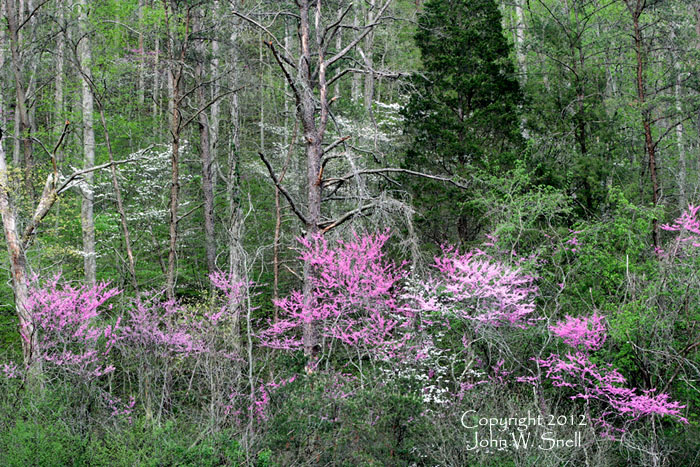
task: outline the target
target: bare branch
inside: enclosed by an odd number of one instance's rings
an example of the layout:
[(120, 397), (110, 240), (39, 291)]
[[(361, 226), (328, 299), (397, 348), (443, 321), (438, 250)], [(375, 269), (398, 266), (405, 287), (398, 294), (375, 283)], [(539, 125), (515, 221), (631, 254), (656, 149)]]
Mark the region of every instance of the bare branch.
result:
[[(364, 31), (353, 40), (340, 51), (330, 58), (324, 61), (324, 65), (327, 67), (331, 65), (342, 58), (360, 42), (378, 23), (376, 20), (374, 23), (369, 24), (364, 27)], [(390, 4), (392, 0), (387, 0), (382, 7), (375, 18), (377, 19), (381, 19), (381, 17)]]
[(344, 11), (342, 11), (340, 15), (336, 21), (325, 28), (322, 37), (322, 42), (327, 46), (332, 40), (334, 36), (340, 28), (339, 27), (341, 23), (350, 10), (352, 9), (353, 5), (351, 2)]
[(403, 173), (414, 176), (445, 182), (455, 186), (461, 189), (469, 189), (470, 187), (462, 183), (456, 178), (448, 178), (411, 170), (398, 168), (382, 168), (378, 169), (370, 169), (360, 170), (341, 177), (327, 179), (323, 181), (327, 186), (337, 183), (341, 184), (359, 175), (370, 175), (375, 174), (377, 175), (389, 173)]
[(332, 221), (323, 222), (319, 224), (319, 228), (325, 233), (332, 229), (337, 227), (356, 216), (369, 209), (373, 208), (377, 205), (372, 203), (360, 207), (353, 210), (349, 211), (342, 216), (336, 220)]
[(179, 128), (184, 128), (196, 118), (203, 112), (205, 111), (212, 105), (222, 98), (230, 94), (236, 93), (244, 88), (244, 86), (239, 87), (239, 88), (221, 93), (216, 96), (199, 109), (185, 121), (179, 125)]
[(284, 187), (280, 185), (277, 178), (271, 165), (262, 152), (258, 152), (259, 156), (267, 168), (271, 178), (278, 190), (282, 193), (289, 203), (292, 210), (296, 215), (304, 224), (304, 225), (308, 225), (308, 222), (306, 218), (297, 207), (293, 199), (289, 193)]
[(270, 49), (284, 74), (286, 79), (292, 90), (294, 94), (298, 106), (300, 102), (301, 96), (295, 84), (294, 80), (289, 73), (286, 68), (281, 57), (279, 55), (272, 42), (264, 42)]
[(284, 51), (284, 55), (282, 59), (287, 63), (294, 67), (294, 66), (289, 57), (289, 51), (281, 44), (273, 33), (266, 27), (253, 19), (234, 10), (232, 14), (254, 25), (267, 34), (277, 45), (280, 49)]
[(69, 187), (70, 183), (82, 176), (88, 173), (92, 172), (113, 166), (134, 162), (142, 159), (143, 156), (134, 158), (110, 162), (96, 166), (90, 168), (77, 171), (73, 173), (68, 177), (66, 179), (56, 191), (57, 195), (61, 194)]
[(31, 11), (24, 20), (17, 28), (17, 31), (20, 31), (33, 17), (41, 7), (47, 3), (51, 0), (44, 0)]
[(341, 144), (350, 139), (350, 136), (347, 136), (340, 138), (322, 150), (324, 154), (328, 153)]

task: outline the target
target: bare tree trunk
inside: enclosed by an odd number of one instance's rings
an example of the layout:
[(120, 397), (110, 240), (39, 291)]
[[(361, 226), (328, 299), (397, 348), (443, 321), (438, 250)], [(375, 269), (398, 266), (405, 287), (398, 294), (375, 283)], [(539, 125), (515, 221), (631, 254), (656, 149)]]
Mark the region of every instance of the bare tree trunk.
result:
[[(300, 100), (298, 110), (306, 145), (306, 156), (307, 210), (306, 221), (307, 238), (310, 239), (318, 232), (321, 219), (321, 167), (323, 128), (324, 122), (316, 123), (316, 104), (313, 89), (311, 66), (312, 61), (310, 23), (310, 13), (311, 1), (305, 0), (298, 3), (300, 7), (299, 36), (301, 44), (301, 57), (299, 69), (300, 80), (304, 85), (300, 93)], [(316, 333), (312, 322), (305, 322), (303, 332), (304, 353), (310, 359), (306, 369), (310, 371), (315, 367), (316, 343)], [(305, 261), (303, 269), (304, 286), (303, 284), (304, 306), (307, 310), (312, 307), (312, 283), (313, 271), (309, 261)], [(326, 98), (324, 58), (322, 54), (317, 58), (319, 63), (318, 77), (322, 112), (328, 112), (324, 107)], [(321, 13), (317, 11), (317, 21)], [(320, 2), (317, 7), (320, 11)]]
[(144, 24), (144, 10), (145, 6), (143, 0), (138, 0), (138, 20), (139, 30), (138, 34), (139, 54), (139, 69), (138, 92), (138, 99), (139, 107), (142, 108), (145, 101), (145, 61), (144, 38), (143, 32)]
[(179, 192), (179, 157), (181, 122), (180, 111), (181, 97), (180, 93), (184, 68), (184, 61), (189, 31), (190, 12), (188, 9), (185, 19), (185, 41), (181, 46), (179, 57), (175, 56), (173, 35), (175, 28), (168, 23), (171, 36), (169, 40), (169, 55), (175, 63), (171, 64), (169, 72), (170, 104), (171, 117), (170, 122), (171, 146), (171, 179), (170, 202), (169, 237), (168, 271), (166, 279), (166, 295), (170, 301), (175, 298), (175, 290), (177, 257), (178, 218)]
[(264, 88), (264, 75), (263, 52), (263, 43), (261, 39), (261, 32), (259, 32), (259, 53), (260, 75), (259, 118), (259, 137), (260, 151), (265, 152), (265, 110), (264, 103), (265, 105)]
[[(9, 183), (2, 128), (0, 128), (0, 211), (10, 264), (11, 275), (16, 311), (19, 318), (19, 332), (21, 339), (24, 363), (29, 366), (30, 375), (37, 376), (41, 370), (34, 354), (38, 346), (38, 337), (35, 331), (33, 320), (27, 307), (28, 299), (28, 283), (27, 262), (18, 227), (16, 209), (11, 196), (12, 190)], [(5, 35), (3, 30), (0, 34), (0, 69), (4, 68), (5, 60), (4, 50)], [(0, 116), (4, 113), (2, 108), (4, 96), (0, 94)]]
[[(688, 201), (686, 192), (687, 182), (687, 165), (686, 152), (684, 142), (684, 130), (683, 123), (681, 122), (676, 124), (675, 133), (676, 131), (676, 142), (678, 150), (679, 165), (678, 166), (678, 177), (679, 195), (678, 204), (681, 211), (686, 210)], [(682, 113), (682, 100), (683, 96), (682, 89), (682, 76), (678, 62), (676, 66), (678, 72), (674, 88), (675, 105), (676, 111), (680, 117)]]
[[(337, 52), (342, 48), (342, 39), (343, 37), (342, 30), (339, 30), (336, 34), (336, 42), (335, 46)], [(340, 80), (335, 82), (334, 91), (334, 96), (339, 98), (341, 93), (340, 90)], [(340, 3), (338, 7), (337, 17), (337, 21), (342, 21), (343, 8)]]
[(170, 98), (172, 107), (170, 124), (171, 142), (171, 179), (170, 202), (169, 233), (169, 238), (168, 271), (166, 281), (166, 294), (169, 300), (174, 299), (175, 282), (177, 254), (177, 243), (179, 187), (179, 156), (180, 136), (179, 99), (179, 77), (171, 70), (169, 78), (171, 82), (171, 94)]
[[(653, 140), (651, 110), (647, 107), (644, 74), (644, 46), (642, 36), (642, 29), (639, 21), (646, 5), (645, 0), (635, 0), (634, 4), (629, 0), (624, 0), (632, 17), (634, 30), (634, 49), (636, 57), (636, 82), (638, 101), (641, 110), (642, 122), (644, 130), (645, 142), (645, 151), (648, 157), (648, 164), (652, 186), (652, 202), (654, 207), (658, 205), (659, 197), (659, 183), (657, 174), (656, 159), (656, 145)], [(658, 221), (655, 217), (652, 221), (652, 239), (655, 247), (659, 247), (659, 232)]]
[(154, 120), (158, 120), (159, 111), (160, 93), (160, 84), (159, 80), (160, 76), (159, 68), (160, 60), (160, 38), (156, 36), (155, 43), (155, 52), (154, 65), (153, 74), (154, 72), (152, 97), (153, 101), (152, 106), (152, 117)]
[[(211, 116), (209, 120), (210, 134), (210, 150), (212, 157), (212, 165), (211, 169), (212, 177), (212, 183), (215, 191), (217, 184), (217, 152), (219, 140), (219, 134), (221, 109), (219, 100), (214, 98), (220, 94), (220, 87), (218, 79), (212, 83), (211, 90), (211, 96), (214, 101), (211, 106)], [(213, 39), (211, 48), (212, 54), (212, 58), (210, 72), (213, 77), (219, 74), (219, 42)], [(220, 5), (218, 0), (214, 1), (214, 11), (219, 11)]]
[(21, 12), (17, 10), (16, 5), (14, 0), (6, 0), (5, 5), (11, 55), (13, 76), (15, 81), (18, 122), (16, 138), (21, 141), (22, 147), (22, 153), (24, 166), (25, 188), (29, 197), (34, 199), (34, 192), (32, 180), (32, 170), (34, 165), (33, 156), (33, 145), (31, 133), (31, 125), (27, 106), (26, 91), (22, 74), (23, 65), (20, 53), (20, 24)]
[[(297, 116), (300, 124), (305, 144), (306, 166), (306, 213), (302, 214), (300, 210), (292, 205), (293, 210), (305, 225), (307, 238), (311, 239), (320, 231), (323, 171), (322, 173), (323, 142), (330, 112), (328, 94), (327, 69), (340, 60), (363, 41), (375, 26), (376, 22), (364, 28), (346, 46), (327, 57), (325, 56), (329, 44), (325, 42), (332, 36), (334, 25), (327, 29), (322, 23), (322, 1), (300, 0), (296, 2), (298, 10), (297, 33), (299, 40), (299, 54), (291, 58), (287, 49), (280, 53), (273, 42), (267, 42), (296, 99)], [(319, 351), (316, 332), (313, 322), (309, 321), (304, 324), (303, 335), (303, 345), (305, 354), (308, 358), (307, 371), (314, 371)], [(304, 309), (310, 309), (313, 305), (312, 285), (314, 272), (310, 262), (306, 261), (303, 268), (303, 281)], [(263, 160), (267, 165), (276, 186), (292, 204), (289, 194), (280, 188), (279, 181), (263, 154)], [(392, 1), (387, 0), (372, 18), (379, 20)], [(288, 66), (294, 62), (295, 75), (291, 74)], [(314, 15), (313, 34), (311, 22), (312, 6)], [(347, 138), (329, 145), (335, 147)], [(338, 222), (329, 224), (335, 226)]]
[(0, 210), (9, 258), (16, 311), (19, 319), (19, 333), (21, 338), (24, 364), (29, 367), (30, 377), (34, 378), (40, 374), (41, 369), (35, 353), (38, 348), (38, 338), (32, 317), (28, 308), (28, 280), (27, 261), (18, 228), (15, 206), (10, 196), (11, 191), (7, 175), (8, 171), (2, 139), (2, 133), (0, 129)]
[[(28, 265), (18, 223), (16, 207), (11, 194), (16, 191), (11, 188), (8, 176), (8, 171), (2, 130), (0, 127), (0, 212), (10, 264), (11, 282), (14, 296), (16, 313), (19, 319), (18, 328), (21, 339), (23, 355), (23, 362), (28, 369), (30, 382), (36, 381), (41, 372), (40, 361), (35, 357), (38, 349), (38, 338), (33, 319), (28, 308)], [(13, 72), (15, 79), (19, 119), (15, 118), (16, 126), (15, 134), (17, 138), (30, 136), (24, 133), (28, 127), (24, 94), (21, 77), (21, 66), (19, 62), (18, 47), (17, 12), (13, 1), (9, 0), (4, 4), (5, 9), (4, 13), (8, 21), (8, 28)], [(6, 38), (3, 30), (0, 43), (0, 70), (4, 67), (5, 61), (4, 48)], [(22, 140), (25, 151), (32, 150), (31, 141)], [(0, 96), (0, 114), (3, 114), (2, 104), (4, 96)], [(18, 143), (14, 146), (19, 148)]]
[[(239, 281), (243, 275), (243, 268), (244, 252), (242, 243), (243, 225), (243, 215), (241, 207), (239, 165), (240, 112), (238, 95), (234, 92), (229, 101), (230, 130), (228, 157), (228, 171), (226, 179), (226, 185), (229, 208), (228, 231), (229, 276), (232, 281)], [(231, 51), (230, 59), (233, 69), (231, 74), (229, 87), (233, 90), (238, 84), (238, 73), (239, 59), (236, 46), (238, 39), (238, 24), (234, 24), (231, 41), (234, 46)], [(236, 350), (241, 348), (240, 331), (240, 306), (231, 300), (228, 304), (232, 319), (231, 325), (233, 337), (233, 345)], [(237, 0), (233, 0), (233, 7), (237, 7)]]
[[(95, 139), (93, 121), (93, 113), (94, 107), (93, 96), (89, 81), (90, 77), (91, 55), (90, 41), (88, 33), (87, 14), (87, 0), (80, 0), (80, 15), (79, 19), (81, 32), (83, 37), (78, 46), (78, 51), (81, 69), (82, 99), (84, 169), (91, 169), (95, 163)], [(91, 170), (85, 174), (81, 189), (82, 194), (81, 217), (84, 263), (84, 271), (86, 282), (90, 284), (96, 284), (96, 260), (94, 214), (94, 174)]]
[[(370, 112), (372, 111), (372, 105), (374, 98), (375, 79), (373, 71), (373, 44), (374, 36), (373, 32), (369, 32), (366, 36), (364, 41), (365, 43), (363, 58), (366, 70), (364, 86), (364, 105), (366, 110)], [(376, 4), (376, 0), (369, 0), (369, 9), (367, 15), (366, 24), (372, 24), (374, 21), (374, 11)]]
[[(55, 118), (54, 125), (58, 126), (63, 123), (64, 101), (64, 79), (65, 57), (65, 47), (66, 37), (64, 31), (60, 31), (58, 37), (58, 41), (56, 53), (56, 65), (55, 88), (54, 96), (55, 114)], [(64, 4), (64, 0), (58, 0), (57, 4), (58, 16), (58, 21), (61, 28), (65, 27)]]
[(201, 41), (198, 45), (198, 62), (196, 66), (197, 96), (199, 115), (200, 153), (202, 164), (202, 186), (204, 202), (203, 210), (205, 243), (205, 252), (208, 274), (215, 273), (216, 248), (214, 226), (214, 200), (213, 177), (213, 159), (211, 151), (210, 128), (208, 116), (205, 110), (207, 103), (204, 90), (204, 64), (205, 46)]
[[(360, 91), (360, 73), (353, 73), (351, 83), (351, 94), (352, 102), (354, 103), (359, 101)], [(353, 6), (353, 29), (358, 35), (359, 23), (359, 17), (361, 13), (360, 8), (360, 1), (354, 1)]]
[(516, 21), (515, 26), (515, 49), (518, 63), (522, 78), (521, 82), (524, 83), (527, 79), (527, 64), (524, 46), (524, 17), (522, 4), (523, 0), (515, 0), (515, 17)]

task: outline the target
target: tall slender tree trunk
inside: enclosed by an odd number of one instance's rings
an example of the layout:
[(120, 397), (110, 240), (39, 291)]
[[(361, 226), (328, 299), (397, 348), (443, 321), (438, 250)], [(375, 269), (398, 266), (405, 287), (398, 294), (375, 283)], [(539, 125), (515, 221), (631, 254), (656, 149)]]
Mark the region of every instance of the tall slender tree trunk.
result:
[[(634, 48), (636, 59), (636, 83), (638, 102), (640, 108), (644, 132), (645, 150), (648, 160), (648, 165), (652, 187), (652, 203), (655, 208), (658, 204), (659, 200), (659, 182), (657, 173), (656, 150), (656, 146), (653, 140), (651, 110), (648, 108), (646, 100), (646, 89), (644, 77), (645, 55), (640, 18), (646, 5), (645, 0), (635, 0), (634, 4), (631, 0), (625, 0), (633, 21), (634, 35)], [(655, 247), (659, 247), (659, 230), (658, 221), (655, 217), (652, 221), (652, 239)]]
[(138, 0), (138, 22), (139, 30), (138, 34), (139, 54), (139, 68), (138, 91), (138, 99), (139, 107), (142, 108), (145, 101), (145, 61), (144, 38), (143, 30), (144, 26), (144, 0)]
[[(360, 73), (353, 73), (351, 83), (351, 98), (354, 103), (359, 101), (360, 93)], [(353, 30), (357, 34), (359, 34), (358, 30), (359, 26), (359, 18), (361, 13), (360, 8), (360, 1), (353, 1)]]
[[(375, 79), (373, 71), (373, 49), (374, 35), (372, 31), (366, 35), (364, 42), (365, 42), (364, 56), (363, 59), (365, 63), (366, 72), (364, 82), (364, 106), (367, 111), (371, 112), (374, 98), (375, 84)], [(376, 0), (370, 0), (369, 3), (369, 11), (368, 9), (366, 24), (373, 24), (375, 15), (374, 11), (376, 4)]]
[[(0, 128), (0, 212), (10, 264), (12, 290), (14, 294), (15, 307), (19, 320), (19, 331), (22, 346), (24, 363), (29, 366), (31, 375), (38, 375), (40, 371), (39, 363), (35, 358), (35, 352), (38, 347), (38, 339), (32, 318), (27, 307), (28, 301), (28, 265), (21, 239), (17, 218), (16, 207), (11, 196), (14, 191), (11, 187), (8, 178), (8, 170), (2, 128)], [(0, 34), (0, 69), (4, 68), (5, 62), (4, 48), (5, 42), (4, 29)], [(5, 96), (0, 93), (0, 115), (4, 113), (3, 104)]]
[[(343, 32), (342, 29), (336, 32), (336, 39), (335, 48), (338, 52), (342, 47)], [(334, 94), (338, 99), (341, 94), (339, 79), (334, 86)], [(337, 19), (339, 22), (342, 18), (343, 9), (343, 5), (339, 3), (337, 14)], [(285, 40), (287, 39), (285, 36)]]
[[(63, 124), (64, 100), (64, 79), (65, 57), (65, 49), (66, 37), (64, 31), (60, 31), (57, 37), (58, 44), (56, 50), (56, 68), (54, 98), (54, 103), (55, 107), (54, 112), (54, 125), (58, 127)], [(57, 7), (59, 27), (65, 28), (64, 0), (57, 0)]]
[(16, 133), (17, 141), (21, 141), (22, 153), (24, 168), (24, 181), (27, 194), (33, 201), (34, 193), (32, 178), (32, 171), (34, 165), (33, 154), (33, 142), (31, 132), (31, 123), (27, 106), (26, 89), (23, 77), (23, 65), (20, 51), (21, 47), (20, 27), (23, 9), (18, 10), (14, 0), (6, 0), (5, 5), (12, 65), (12, 70), (15, 83), (17, 120)]
[(264, 90), (265, 92), (264, 83), (264, 72), (263, 51), (262, 32), (259, 30), (259, 46), (258, 44), (259, 52), (260, 75), (259, 102), (259, 137), (260, 151), (264, 153), (265, 151), (265, 99)]
[(179, 162), (181, 119), (180, 113), (181, 101), (181, 93), (185, 55), (189, 33), (190, 19), (190, 12), (188, 8), (185, 20), (185, 37), (177, 58), (175, 54), (174, 34), (177, 28), (169, 23), (169, 54), (172, 61), (169, 72), (170, 104), (171, 167), (170, 213), (169, 224), (169, 242), (168, 271), (166, 279), (166, 296), (172, 301), (175, 297), (175, 289), (177, 261), (178, 219), (179, 195)]
[(514, 4), (515, 14), (515, 48), (517, 60), (522, 78), (520, 83), (524, 84), (527, 79), (527, 64), (524, 43), (524, 28), (523, 0), (515, 0)]
[(179, 97), (180, 79), (179, 74), (172, 69), (169, 76), (171, 84), (171, 93), (170, 97), (171, 105), (170, 129), (171, 139), (171, 177), (169, 231), (169, 238), (168, 271), (166, 281), (166, 294), (169, 300), (174, 299), (174, 294), (176, 278), (177, 254), (178, 215), (179, 195), (179, 164), (180, 132)]
[[(317, 126), (316, 117), (316, 104), (311, 67), (312, 63), (310, 9), (313, 2), (306, 0), (299, 2), (300, 8), (299, 34), (301, 50), (301, 57), (299, 70), (300, 80), (304, 84), (298, 105), (298, 111), (306, 144), (305, 152), (306, 156), (306, 176), (307, 204), (306, 225), (307, 237), (309, 241), (318, 232), (321, 219), (321, 198), (322, 194), (321, 177), (321, 164), (324, 121), (327, 103), (327, 90), (325, 80), (325, 68), (323, 62), (324, 58), (321, 51), (319, 53), (318, 88), (320, 92), (321, 108), (322, 114)], [(318, 351), (316, 347), (316, 331), (311, 321), (304, 324), (303, 337), (304, 353), (310, 359), (306, 370), (311, 371), (315, 368), (315, 358)], [(312, 278), (314, 273), (310, 261), (305, 261), (303, 268), (304, 286), (303, 284), (304, 307), (309, 310), (312, 306)], [(320, 13), (317, 9), (316, 20), (320, 20)], [(320, 3), (316, 6), (320, 11)]]
[(2, 132), (0, 129), (0, 211), (10, 263), (12, 287), (15, 301), (15, 307), (19, 320), (19, 332), (21, 339), (24, 364), (29, 367), (30, 377), (37, 377), (41, 371), (39, 362), (36, 357), (36, 352), (38, 348), (38, 338), (33, 319), (28, 308), (28, 267), (27, 260), (19, 231), (15, 206), (11, 196), (11, 190), (7, 175), (8, 171), (2, 137)]
[(216, 248), (214, 226), (214, 215), (213, 160), (211, 149), (210, 130), (209, 118), (205, 109), (207, 102), (204, 89), (205, 69), (204, 64), (205, 46), (201, 41), (198, 45), (198, 62), (196, 66), (196, 79), (198, 108), (199, 114), (198, 118), (200, 139), (200, 153), (202, 165), (202, 187), (204, 202), (203, 210), (205, 243), (205, 252), (208, 274), (215, 273)]
[[(220, 87), (219, 80), (215, 79), (211, 86), (211, 97), (214, 101), (211, 106), (210, 110), (211, 114), (209, 121), (210, 133), (210, 150), (212, 157), (212, 165), (211, 169), (212, 175), (212, 183), (215, 191), (217, 186), (218, 165), (217, 158), (217, 150), (219, 146), (219, 135), (221, 112), (221, 104), (219, 99), (214, 99), (220, 94)], [(213, 38), (211, 46), (212, 59), (210, 69), (211, 76), (215, 77), (220, 74), (219, 45), (217, 40)], [(220, 4), (218, 0), (214, 0), (214, 11), (220, 11)]]
[(160, 61), (160, 38), (156, 36), (155, 41), (155, 54), (153, 71), (152, 108), (152, 117), (154, 121), (158, 121), (159, 112), (160, 94), (160, 73), (159, 69)]
[[(240, 118), (239, 99), (237, 93), (233, 93), (229, 100), (229, 110), (230, 126), (228, 156), (227, 160), (228, 170), (226, 181), (226, 188), (229, 208), (227, 225), (229, 262), (229, 277), (234, 282), (240, 281), (244, 277), (243, 264), (243, 257), (244, 253), (242, 241), (243, 229), (243, 214), (241, 206), (239, 167), (239, 156)], [(230, 59), (232, 70), (229, 87), (232, 89), (238, 86), (238, 76), (239, 58), (236, 47), (238, 40), (239, 24), (235, 23), (231, 36), (231, 43), (235, 45), (231, 50)], [(240, 331), (240, 306), (232, 300), (228, 304), (232, 320), (233, 347), (238, 350), (241, 346)], [(237, 7), (238, 1), (234, 0), (233, 7)]]
[[(91, 52), (87, 12), (88, 6), (86, 0), (80, 0), (80, 15), (79, 19), (82, 38), (78, 47), (78, 51), (81, 69), (82, 97), (83, 141), (84, 169), (91, 169), (95, 163), (95, 138), (93, 120), (94, 103), (90, 82)], [(88, 284), (96, 284), (96, 259), (94, 213), (94, 174), (91, 170), (85, 174), (81, 190), (82, 194), (81, 211), (81, 218), (85, 279)]]

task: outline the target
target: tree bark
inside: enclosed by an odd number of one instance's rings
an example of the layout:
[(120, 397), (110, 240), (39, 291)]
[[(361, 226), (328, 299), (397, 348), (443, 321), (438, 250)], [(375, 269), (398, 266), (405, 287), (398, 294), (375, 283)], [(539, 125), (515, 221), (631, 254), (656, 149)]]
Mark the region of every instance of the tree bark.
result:
[[(360, 74), (356, 72), (352, 74), (351, 85), (351, 98), (353, 103), (359, 102), (360, 92)], [(356, 31), (356, 35), (359, 28), (360, 6), (360, 2), (356, 0), (353, 4), (353, 31)]]
[[(79, 59), (81, 68), (83, 136), (84, 169), (91, 169), (95, 163), (95, 139), (93, 117), (94, 106), (92, 90), (89, 81), (91, 77), (90, 67), (91, 63), (91, 50), (88, 29), (88, 20), (87, 15), (88, 9), (87, 0), (80, 0), (80, 13), (79, 20), (82, 38), (78, 46)], [(81, 218), (85, 279), (88, 284), (96, 284), (96, 259), (94, 213), (94, 174), (91, 170), (85, 174), (81, 188), (82, 197), (81, 204)]]
[[(226, 187), (229, 209), (227, 226), (229, 262), (229, 276), (232, 281), (240, 281), (243, 276), (243, 257), (244, 253), (242, 241), (243, 229), (243, 216), (241, 204), (239, 165), (240, 112), (238, 94), (233, 92), (229, 100), (229, 109), (230, 127), (228, 155), (227, 159), (228, 171), (226, 179)], [(238, 77), (239, 57), (235, 45), (238, 41), (238, 30), (239, 24), (234, 24), (233, 31), (231, 35), (231, 42), (235, 46), (231, 50), (230, 61), (232, 68), (229, 87), (232, 89), (238, 86)], [(232, 299), (228, 304), (229, 312), (233, 318), (231, 324), (234, 348), (238, 350), (241, 346), (240, 333), (240, 306)], [(234, 0), (233, 5), (235, 9), (238, 5), (238, 1)]]
[(515, 51), (522, 79), (521, 80), (521, 84), (525, 83), (527, 79), (527, 64), (524, 46), (524, 22), (523, 5), (522, 7), (523, 0), (515, 0), (514, 4), (515, 14)]
[(204, 66), (205, 45), (200, 42), (198, 46), (198, 62), (196, 66), (197, 98), (199, 109), (199, 114), (198, 118), (200, 139), (200, 153), (202, 165), (202, 187), (204, 202), (203, 210), (205, 242), (205, 252), (208, 274), (216, 272), (216, 249), (214, 225), (214, 216), (213, 159), (211, 148), (209, 119), (205, 108), (207, 104), (203, 82), (205, 77)]
[[(64, 108), (64, 82), (65, 54), (65, 47), (66, 37), (64, 31), (58, 33), (58, 41), (56, 55), (56, 73), (55, 82), (54, 103), (55, 107), (54, 114), (55, 116), (54, 125), (57, 126), (62, 124), (64, 120), (63, 116)], [(59, 26), (63, 29), (65, 20), (64, 11), (64, 0), (58, 0), (57, 5)]]
[(144, 38), (143, 30), (144, 26), (143, 20), (144, 18), (144, 0), (138, 0), (138, 19), (139, 31), (138, 35), (139, 53), (139, 68), (138, 91), (138, 102), (140, 107), (142, 108), (145, 101), (145, 61)]
[(170, 212), (169, 225), (169, 242), (168, 271), (166, 279), (166, 295), (169, 300), (175, 299), (175, 290), (177, 259), (178, 222), (179, 188), (179, 162), (181, 119), (180, 113), (182, 80), (184, 68), (184, 61), (189, 33), (190, 12), (188, 8), (185, 19), (185, 38), (178, 57), (175, 56), (174, 34), (176, 28), (168, 23), (171, 36), (169, 40), (169, 54), (172, 60), (169, 71), (170, 105), (171, 166)]
[[(634, 48), (636, 59), (636, 83), (638, 102), (640, 108), (644, 132), (645, 150), (648, 160), (648, 165), (652, 187), (652, 203), (655, 208), (658, 204), (659, 198), (659, 184), (656, 163), (656, 146), (653, 140), (651, 110), (647, 107), (644, 74), (645, 59), (644, 56), (644, 48), (640, 18), (646, 6), (645, 0), (635, 0), (634, 4), (631, 0), (624, 0), (632, 17), (634, 32)], [(652, 239), (654, 247), (659, 247), (659, 230), (658, 221), (655, 217), (652, 221)]]
[[(372, 111), (372, 104), (374, 99), (375, 83), (375, 79), (373, 69), (373, 46), (374, 36), (373, 32), (369, 32), (364, 39), (365, 45), (363, 60), (364, 60), (366, 71), (364, 81), (364, 105), (366, 110), (370, 112)], [(376, 5), (376, 0), (370, 0), (367, 15), (366, 24), (373, 24), (375, 19), (373, 12)]]
[(16, 209), (10, 195), (11, 191), (7, 176), (8, 172), (2, 138), (2, 133), (0, 129), (0, 215), (2, 219), (7, 248), (9, 256), (13, 291), (15, 300), (15, 307), (19, 320), (19, 332), (21, 339), (24, 363), (29, 369), (30, 377), (34, 378), (40, 374), (41, 370), (35, 354), (38, 347), (38, 338), (32, 317), (28, 307), (28, 268), (26, 256), (19, 232)]
[(24, 180), (26, 192), (30, 199), (34, 199), (34, 192), (32, 180), (32, 170), (34, 165), (33, 154), (33, 143), (31, 133), (31, 125), (27, 105), (26, 90), (22, 73), (23, 64), (20, 52), (21, 48), (20, 25), (21, 12), (17, 8), (16, 4), (14, 0), (6, 0), (5, 5), (12, 65), (12, 70), (15, 83), (17, 112), (18, 120), (16, 139), (21, 142), (24, 167)]

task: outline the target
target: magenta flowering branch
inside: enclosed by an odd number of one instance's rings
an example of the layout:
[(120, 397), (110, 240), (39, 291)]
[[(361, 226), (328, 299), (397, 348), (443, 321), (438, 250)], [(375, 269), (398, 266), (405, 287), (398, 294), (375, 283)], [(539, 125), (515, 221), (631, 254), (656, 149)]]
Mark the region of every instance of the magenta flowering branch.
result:
[[(56, 276), (52, 280), (40, 285), (38, 279), (34, 280), (31, 286), (27, 305), (39, 334), (37, 358), (69, 373), (75, 374), (86, 380), (93, 379), (115, 370), (108, 360), (109, 354), (114, 345), (121, 339), (121, 319), (117, 318), (114, 324), (107, 324), (101, 317), (104, 310), (103, 305), (111, 298), (121, 293), (115, 288), (109, 289), (107, 283), (74, 287), (68, 284), (60, 284), (60, 276)], [(110, 304), (107, 310), (112, 310)]]
[(437, 316), (457, 318), (474, 322), (479, 326), (488, 326), (497, 327), (507, 325), (522, 328), (533, 324), (536, 320), (531, 317), (535, 309), (534, 299), (538, 292), (534, 276), (526, 274), (518, 268), (513, 268), (489, 257), (479, 249), (461, 255), (455, 247), (444, 247), (442, 255), (435, 258), (434, 268), (440, 273), (423, 283), (421, 288), (429, 293), (418, 293), (410, 295), (417, 305), (417, 312), (437, 312)]
[(590, 317), (575, 318), (567, 315), (564, 320), (549, 328), (555, 335), (559, 337), (568, 345), (575, 348), (582, 348), (589, 351), (596, 350), (601, 348), (606, 339), (605, 326), (603, 322), (603, 317), (595, 313)]
[(275, 303), (281, 311), (281, 318), (257, 334), (263, 346), (284, 350), (295, 350), (303, 348), (302, 332), (304, 325), (312, 323), (324, 345), (322, 351), (328, 353), (333, 349), (344, 348), (348, 357), (358, 353), (375, 357), (397, 356), (407, 343), (413, 312), (401, 302), (401, 283), (408, 275), (402, 265), (397, 266), (385, 258), (382, 250), (390, 235), (386, 233), (355, 235), (348, 241), (339, 240), (334, 247), (321, 233), (309, 239), (303, 238), (298, 239), (302, 247), (300, 259), (308, 263), (313, 270), (310, 301), (298, 290)]
[[(656, 394), (654, 389), (638, 393), (637, 389), (624, 387), (627, 382), (623, 375), (611, 365), (600, 365), (593, 362), (590, 353), (601, 348), (606, 339), (606, 331), (603, 318), (596, 313), (591, 317), (574, 318), (570, 316), (548, 328), (567, 344), (577, 350), (563, 355), (551, 354), (547, 359), (536, 359), (537, 363), (546, 370), (545, 375), (554, 387), (567, 387), (576, 393), (570, 399), (580, 399), (587, 402), (598, 401), (603, 405), (603, 413), (594, 421), (604, 430), (600, 435), (612, 439), (616, 439), (613, 433), (626, 433), (624, 426), (643, 417), (654, 415), (672, 417), (683, 423), (688, 423), (687, 419), (680, 413), (685, 406), (669, 399), (669, 395), (663, 392)], [(625, 420), (622, 428), (616, 428), (607, 420), (611, 415)]]

